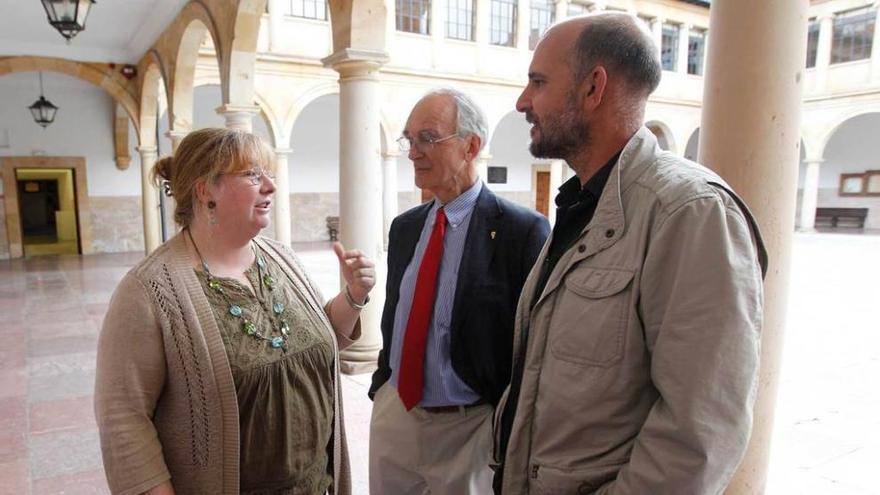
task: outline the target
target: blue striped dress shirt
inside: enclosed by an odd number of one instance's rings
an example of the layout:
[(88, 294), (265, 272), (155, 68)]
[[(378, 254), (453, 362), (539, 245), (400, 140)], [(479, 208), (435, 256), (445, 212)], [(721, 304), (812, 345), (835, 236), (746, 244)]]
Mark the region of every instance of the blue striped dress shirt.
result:
[(417, 406), (428, 407), (471, 404), (478, 401), (481, 397), (460, 379), (453, 369), (450, 352), (451, 331), (450, 326), (459, 268), (470, 222), (477, 199), (483, 186), (479, 179), (473, 186), (445, 205), (440, 204), (436, 198), (428, 214), (413, 256), (402, 277), (398, 302), (395, 313), (394, 325), (389, 362), (392, 370), (391, 383), (397, 388), (402, 348), (419, 269), (434, 225), (437, 209), (444, 206), (447, 222), (443, 245), (443, 252), (439, 269), (433, 312), (429, 325), (424, 364), (425, 375), (422, 399)]

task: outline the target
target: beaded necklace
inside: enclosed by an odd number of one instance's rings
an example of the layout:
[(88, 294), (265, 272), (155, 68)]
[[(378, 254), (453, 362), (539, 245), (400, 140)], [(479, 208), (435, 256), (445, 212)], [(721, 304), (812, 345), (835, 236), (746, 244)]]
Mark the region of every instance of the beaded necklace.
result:
[[(255, 255), (257, 265), (260, 294), (264, 295), (264, 288), (268, 289), (272, 304), (272, 313), (277, 316), (280, 321), (278, 325), (278, 331), (280, 335), (274, 336), (264, 334), (257, 329), (252, 317), (248, 317), (249, 311), (237, 304), (232, 303), (227, 300), (229, 314), (241, 320), (241, 328), (242, 332), (254, 338), (268, 342), (272, 348), (280, 349), (286, 346), (290, 332), (290, 326), (284, 315), (285, 306), (280, 300), (281, 296), (276, 292), (278, 288), (276, 280), (268, 272), (265, 260), (252, 243), (251, 247)], [(195, 249), (207, 278), (208, 285), (211, 290), (225, 298), (225, 292), (219, 280), (212, 275), (208, 265), (195, 242), (189, 229), (187, 229), (187, 233)], [(264, 301), (270, 299), (263, 296)], [(262, 270), (266, 270), (265, 275)]]

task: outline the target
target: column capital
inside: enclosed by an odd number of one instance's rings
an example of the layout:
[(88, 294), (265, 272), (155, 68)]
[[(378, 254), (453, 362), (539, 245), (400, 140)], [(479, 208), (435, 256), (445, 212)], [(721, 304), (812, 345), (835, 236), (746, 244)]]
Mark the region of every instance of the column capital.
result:
[(173, 139), (176, 138), (181, 139), (187, 135), (188, 135), (190, 131), (174, 130), (168, 130), (170, 131), (166, 131), (165, 136), (169, 138), (169, 139)]
[(285, 156), (285, 157), (293, 153), (294, 151), (293, 149), (289, 148), (276, 148), (275, 147), (274, 152), (277, 156)]
[(258, 106), (254, 105), (236, 105), (227, 103), (217, 108), (215, 111), (224, 117), (226, 123), (226, 127), (232, 129), (240, 129), (251, 133), (252, 127), (253, 117), (258, 114), (260, 110)]
[(395, 149), (396, 150), (389, 150), (382, 153), (382, 158), (385, 159), (394, 159), (398, 158), (401, 154), (400, 152)]
[(339, 50), (327, 57), (321, 59), (322, 64), (337, 71), (344, 77), (364, 75), (377, 71), (380, 67), (389, 61), (389, 56), (385, 51), (344, 48), (345, 49)]
[(821, 165), (826, 160), (823, 158), (814, 158), (808, 157), (803, 160), (803, 163), (808, 164), (816, 164)]
[(137, 146), (136, 149), (142, 157), (150, 155), (157, 155), (158, 151), (157, 146)]

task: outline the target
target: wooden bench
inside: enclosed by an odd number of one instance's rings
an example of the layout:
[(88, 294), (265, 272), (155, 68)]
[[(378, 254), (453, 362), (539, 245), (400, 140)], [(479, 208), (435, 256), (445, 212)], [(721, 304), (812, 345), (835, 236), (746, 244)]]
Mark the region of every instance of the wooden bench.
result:
[(331, 241), (338, 241), (339, 223), (339, 216), (326, 216), (326, 225), (328, 230), (329, 236)]
[(848, 208), (826, 207), (820, 207), (816, 209), (816, 226), (828, 226), (835, 228), (839, 226), (841, 220), (845, 220), (845, 226), (850, 227), (864, 228), (865, 223), (868, 212), (868, 208)]

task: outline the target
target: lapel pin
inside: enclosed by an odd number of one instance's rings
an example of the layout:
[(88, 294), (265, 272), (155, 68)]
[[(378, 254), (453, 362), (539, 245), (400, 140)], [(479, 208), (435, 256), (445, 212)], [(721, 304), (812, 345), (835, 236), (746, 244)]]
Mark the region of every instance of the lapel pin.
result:
[(492, 230), (494, 231), (490, 231), (490, 237), (493, 241), (495, 239), (496, 235), (496, 231)]

